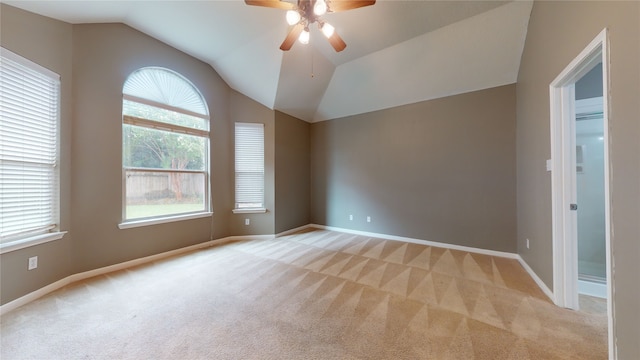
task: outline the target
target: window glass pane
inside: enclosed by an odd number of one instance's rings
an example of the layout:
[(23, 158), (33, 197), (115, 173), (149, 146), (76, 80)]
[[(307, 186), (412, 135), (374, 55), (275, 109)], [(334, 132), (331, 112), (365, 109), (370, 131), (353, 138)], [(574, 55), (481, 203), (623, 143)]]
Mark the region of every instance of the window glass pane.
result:
[(158, 172), (138, 171), (125, 171), (126, 181), (126, 219), (133, 219), (145, 218), (206, 211), (204, 191), (205, 187), (205, 173)]
[(202, 130), (209, 130), (209, 122), (202, 118), (193, 116), (186, 114), (173, 111), (152, 106), (127, 100), (123, 100), (123, 114), (144, 119), (152, 120), (170, 124), (177, 125)]
[(125, 167), (156, 169), (205, 170), (206, 160), (205, 153), (207, 146), (207, 138), (178, 133), (147, 128), (133, 125), (123, 124), (123, 162)]

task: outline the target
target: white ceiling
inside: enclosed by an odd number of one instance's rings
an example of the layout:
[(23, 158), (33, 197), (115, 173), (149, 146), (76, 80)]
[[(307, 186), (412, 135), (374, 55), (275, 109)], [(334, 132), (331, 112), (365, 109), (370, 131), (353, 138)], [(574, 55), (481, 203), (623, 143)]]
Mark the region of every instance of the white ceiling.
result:
[(322, 18), (333, 25), (348, 45), (344, 51), (336, 53), (315, 26), (311, 30), (311, 42), (308, 46), (296, 43), (290, 51), (284, 52), (278, 49), (289, 29), (284, 19), (285, 10), (247, 6), (243, 0), (175, 1), (50, 1), (4, 1), (10, 5), (74, 24), (85, 23), (122, 22), (210, 64), (232, 88), (269, 107), (310, 122), (337, 118), (516, 82), (532, 5), (532, 1), (432, 1), (378, 0), (376, 5), (327, 15)]

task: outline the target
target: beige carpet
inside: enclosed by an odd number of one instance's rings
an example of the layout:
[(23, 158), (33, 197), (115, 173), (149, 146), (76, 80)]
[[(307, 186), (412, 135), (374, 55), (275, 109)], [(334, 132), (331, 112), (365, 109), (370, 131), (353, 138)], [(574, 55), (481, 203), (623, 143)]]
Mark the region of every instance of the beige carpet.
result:
[(606, 316), (582, 313), (558, 308), (548, 301), (517, 261), (395, 241), (389, 241), (327, 231), (313, 230), (268, 241), (239, 242), (214, 247), (147, 265), (98, 277), (66, 287), (3, 316), (1, 320), (1, 360), (20, 359), (532, 359), (607, 359)]

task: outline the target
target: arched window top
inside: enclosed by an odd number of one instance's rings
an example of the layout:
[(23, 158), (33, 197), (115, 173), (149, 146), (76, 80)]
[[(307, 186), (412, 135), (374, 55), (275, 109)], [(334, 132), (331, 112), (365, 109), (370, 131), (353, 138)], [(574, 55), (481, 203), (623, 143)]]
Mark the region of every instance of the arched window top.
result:
[(193, 84), (182, 76), (175, 72), (167, 69), (156, 67), (146, 67), (134, 71), (127, 79), (122, 90), (124, 95), (136, 99), (141, 99), (153, 102), (153, 103), (166, 105), (172, 108), (179, 109), (208, 118), (209, 113), (205, 102), (202, 96)]

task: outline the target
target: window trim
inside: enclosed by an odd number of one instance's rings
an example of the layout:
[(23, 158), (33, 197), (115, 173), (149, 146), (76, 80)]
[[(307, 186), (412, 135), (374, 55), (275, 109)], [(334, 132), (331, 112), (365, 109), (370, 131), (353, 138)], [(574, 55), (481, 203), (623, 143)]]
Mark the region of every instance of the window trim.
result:
[(196, 219), (210, 217), (214, 214), (210, 211), (203, 212), (191, 213), (175, 215), (170, 215), (162, 217), (159, 217), (136, 219), (128, 221), (124, 221), (118, 224), (118, 229), (127, 229), (148, 226), (173, 222)]
[[(161, 103), (155, 101), (134, 96), (133, 95), (123, 94), (123, 100), (126, 100), (147, 105), (154, 107), (163, 108), (161, 109), (177, 112), (207, 120), (209, 123), (210, 119), (210, 116), (201, 114), (199, 113), (184, 109), (165, 104)], [(194, 88), (196, 86), (192, 85)]]
[[(265, 213), (267, 212), (266, 205), (266, 191), (265, 187), (266, 185), (265, 146), (265, 132), (266, 124), (258, 122), (235, 122), (234, 125), (234, 207), (231, 211), (235, 214)], [(238, 172), (237, 167), (238, 159), (238, 155), (237, 151), (238, 147), (237, 140), (237, 130), (239, 126), (247, 128), (258, 128), (262, 130), (262, 199), (260, 206), (254, 207), (238, 207), (238, 193), (237, 184)]]
[[(139, 68), (130, 73), (123, 87), (122, 104), (126, 101), (134, 102), (199, 118), (206, 120), (206, 130), (198, 129), (164, 122), (151, 119), (146, 119), (124, 114), (124, 106), (122, 116), (122, 124), (141, 128), (146, 128), (161, 131), (189, 135), (205, 139), (204, 160), (205, 166), (204, 170), (141, 168), (124, 166), (124, 155), (122, 162), (122, 221), (117, 225), (119, 229), (126, 229), (207, 217), (212, 217), (211, 174), (210, 152), (211, 148), (210, 140), (211, 132), (211, 117), (209, 113), (207, 103), (197, 87), (189, 80), (181, 74), (171, 69), (151, 66)], [(205, 180), (203, 192), (205, 209), (200, 211), (170, 214), (130, 219), (126, 218), (127, 209), (126, 199), (127, 189), (126, 185), (127, 171), (202, 174)], [(140, 71), (154, 69), (169, 72), (189, 85), (193, 92), (198, 95), (207, 114), (200, 113), (152, 100), (125, 93), (127, 82), (132, 76)], [(124, 143), (124, 136), (121, 142)]]
[(6, 242), (0, 244), (0, 254), (2, 254), (38, 245), (62, 239), (67, 232), (68, 231), (60, 231), (54, 232), (41, 234), (32, 236), (27, 238), (23, 238)]
[(261, 213), (266, 213), (267, 209), (263, 206), (264, 207), (248, 208), (235, 208), (231, 211), (235, 214), (242, 214)]
[(209, 138), (210, 131), (205, 130), (201, 130), (178, 125), (171, 124), (153, 120), (136, 117), (128, 115), (123, 115), (123, 124), (133, 125), (135, 126), (153, 129), (191, 135), (205, 138)]

